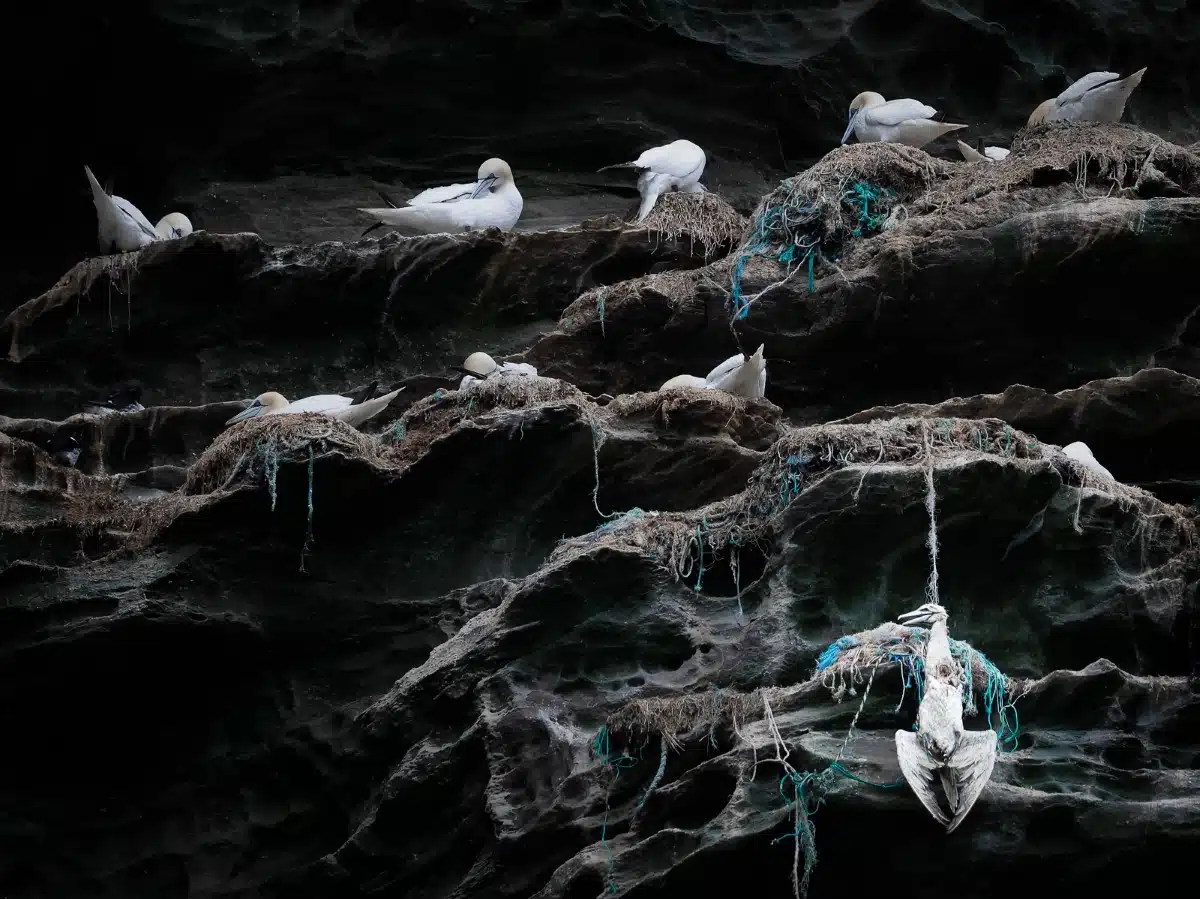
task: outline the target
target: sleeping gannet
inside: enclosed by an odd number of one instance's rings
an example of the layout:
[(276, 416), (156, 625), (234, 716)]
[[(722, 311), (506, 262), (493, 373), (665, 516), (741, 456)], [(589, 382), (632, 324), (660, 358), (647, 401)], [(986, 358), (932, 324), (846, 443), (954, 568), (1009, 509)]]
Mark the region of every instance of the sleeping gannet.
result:
[(492, 227), (509, 230), (518, 222), (523, 209), (523, 199), (515, 184), (510, 166), (502, 159), (490, 158), (479, 166), (476, 183), (465, 185), (454, 185), (426, 190), (409, 201), (409, 205), (389, 208), (360, 208), (359, 211), (375, 217), (379, 221), (365, 230), (364, 235), (377, 228), (386, 225), (405, 235), (464, 232)]
[(155, 226), (155, 232), (163, 240), (175, 239), (185, 237), (193, 232), (192, 224), (187, 216), (179, 212), (175, 212), (166, 214)]
[[(951, 653), (946, 622), (948, 617), (945, 607), (927, 602), (916, 610), (899, 617), (899, 623), (909, 627), (927, 625), (929, 629), (924, 658), (924, 691), (918, 707), (916, 732), (899, 730), (895, 734), (898, 761), (904, 777), (928, 812), (945, 827), (947, 833), (953, 832), (969, 812), (990, 778), (997, 753), (997, 739), (994, 731), (966, 731), (963, 726), (962, 669)], [(949, 818), (940, 806), (934, 791), (935, 775), (942, 787), (950, 813)]]
[(673, 377), (663, 384), (657, 390), (662, 391), (677, 388), (681, 388), (708, 389), (710, 386), (705, 378), (686, 374), (682, 374)]
[(849, 106), (849, 121), (841, 142), (844, 146), (853, 132), (860, 142), (893, 142), (919, 148), (949, 132), (968, 127), (964, 124), (952, 124), (933, 120), (937, 110), (919, 101), (908, 98), (886, 101), (882, 95), (868, 90), (856, 96)]
[(1041, 103), (1031, 114), (1027, 123), (1027, 127), (1054, 121), (1083, 121), (1113, 123), (1120, 122), (1126, 103), (1132, 93), (1139, 85), (1146, 70), (1144, 68), (1121, 80), (1116, 72), (1092, 72), (1082, 77), (1057, 96)]
[(706, 157), (703, 149), (691, 141), (680, 139), (669, 144), (649, 149), (641, 153), (635, 161), (601, 167), (600, 172), (618, 168), (631, 168), (639, 171), (638, 186), (641, 202), (635, 222), (643, 221), (653, 208), (661, 194), (674, 190), (686, 193), (697, 193), (707, 191), (699, 182), (706, 164)]
[(261, 394), (244, 410), (227, 420), (226, 426), (256, 417), (281, 414), (312, 413), (324, 414), (337, 419), (353, 427), (359, 426), (382, 411), (404, 388), (402, 387), (384, 395), (356, 403), (354, 398), (338, 395), (317, 395), (304, 398), (290, 403), (279, 393), (272, 391)]
[(489, 355), (484, 352), (476, 352), (469, 355), (460, 368), (464, 373), (459, 385), (459, 391), (469, 389), (473, 384), (494, 376), (505, 376), (512, 375), (526, 377), (537, 377), (538, 373), (536, 367), (528, 363), (514, 363), (510, 362), (498, 363)]

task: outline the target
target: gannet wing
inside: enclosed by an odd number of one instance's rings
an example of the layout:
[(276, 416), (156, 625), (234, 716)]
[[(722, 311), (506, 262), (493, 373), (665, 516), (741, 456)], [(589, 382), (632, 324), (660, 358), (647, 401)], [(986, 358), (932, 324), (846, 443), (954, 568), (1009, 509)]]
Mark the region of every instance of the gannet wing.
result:
[(905, 778), (921, 803), (938, 822), (944, 825), (949, 825), (950, 821), (940, 807), (933, 789), (935, 774), (939, 766), (935, 765), (917, 739), (917, 735), (911, 731), (897, 730), (895, 736), (898, 763)]
[(867, 108), (864, 112), (864, 118), (868, 124), (883, 126), (896, 126), (906, 121), (917, 119), (932, 119), (937, 110), (915, 99), (903, 98), (889, 101), (881, 105)]
[(129, 201), (121, 197), (111, 196), (114, 205), (128, 221), (153, 240), (158, 241), (160, 237), (143, 213)]
[(476, 187), (477, 181), (467, 184), (454, 184), (429, 188), (419, 193), (407, 201), (405, 205), (414, 206), (428, 205), (438, 203), (456, 202), (470, 196)]
[(960, 738), (955, 751), (947, 764), (947, 769), (953, 774), (958, 790), (958, 802), (952, 819), (947, 828), (947, 833), (953, 832), (966, 816), (976, 802), (990, 778), (997, 754), (997, 742), (995, 730), (980, 731), (965, 731)]
[(706, 380), (710, 386), (714, 386), (716, 382), (740, 368), (745, 364), (745, 357), (742, 352), (730, 357), (719, 364), (706, 375)]
[(670, 144), (645, 150), (638, 158), (635, 164), (639, 169), (647, 169), (657, 174), (669, 175), (678, 178), (687, 178), (693, 175), (704, 166), (706, 159), (704, 152), (700, 147), (688, 141), (678, 140)]
[(1087, 92), (1102, 85), (1120, 78), (1119, 73), (1099, 71), (1090, 73), (1081, 77), (1057, 96), (1056, 100), (1057, 106), (1080, 101)]
[(288, 407), (288, 412), (294, 413), (305, 412), (330, 413), (349, 407), (354, 403), (352, 398), (339, 395), (314, 395), (291, 402)]

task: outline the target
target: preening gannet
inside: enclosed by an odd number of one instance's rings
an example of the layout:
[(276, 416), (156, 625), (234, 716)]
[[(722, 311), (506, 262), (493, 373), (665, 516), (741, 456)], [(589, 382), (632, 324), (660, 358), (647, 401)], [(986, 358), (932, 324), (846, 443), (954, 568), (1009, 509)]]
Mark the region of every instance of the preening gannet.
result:
[(642, 222), (650, 212), (661, 194), (674, 190), (687, 193), (705, 192), (705, 188), (699, 182), (706, 164), (706, 157), (703, 149), (691, 141), (680, 139), (669, 144), (649, 149), (641, 153), (635, 161), (605, 166), (597, 171), (604, 171), (619, 168), (631, 168), (639, 171), (638, 186), (641, 202), (635, 222)]
[(934, 121), (937, 110), (917, 100), (906, 98), (886, 101), (882, 95), (868, 90), (856, 96), (849, 106), (849, 122), (840, 144), (845, 144), (853, 132), (860, 142), (892, 142), (920, 148), (949, 132), (968, 127), (964, 124), (953, 124)]
[(354, 398), (338, 395), (317, 395), (304, 398), (290, 403), (279, 393), (272, 391), (261, 394), (246, 409), (227, 420), (226, 426), (258, 416), (303, 413), (319, 413), (335, 418), (353, 427), (359, 426), (382, 411), (404, 388), (401, 387), (385, 395), (356, 403)]
[[(925, 625), (929, 627), (924, 659), (924, 690), (918, 707), (916, 732), (898, 729), (895, 734), (898, 761), (903, 775), (924, 807), (950, 833), (964, 820), (990, 778), (997, 754), (997, 739), (994, 730), (968, 731), (963, 727), (962, 668), (952, 655), (948, 635), (946, 610), (938, 604), (928, 603), (900, 617), (899, 623), (911, 627)], [(944, 813), (934, 792), (935, 774), (942, 787), (950, 814)]]
[(1031, 114), (1027, 123), (1027, 127), (1054, 121), (1083, 121), (1113, 123), (1120, 122), (1126, 103), (1133, 91), (1137, 88), (1146, 72), (1144, 68), (1121, 80), (1116, 72), (1092, 72), (1082, 77), (1057, 96), (1041, 103)]
[(384, 224), (403, 234), (455, 233), (495, 227), (508, 231), (518, 222), (523, 209), (523, 199), (515, 184), (510, 166), (500, 158), (489, 158), (478, 168), (478, 181), (469, 185), (454, 185), (426, 190), (409, 201), (409, 205), (389, 208), (360, 208), (359, 211), (375, 217), (379, 221), (362, 233), (367, 233)]
[(1113, 475), (1102, 465), (1096, 459), (1089, 447), (1084, 442), (1073, 442), (1062, 449), (1063, 454), (1076, 461), (1095, 472), (1114, 480)]
[(99, 415), (108, 415), (122, 413), (132, 413), (141, 411), (145, 408), (140, 401), (142, 396), (142, 387), (135, 385), (131, 385), (114, 391), (108, 398), (102, 401), (90, 401), (84, 404), (84, 413)]
[(705, 378), (706, 386), (735, 395), (753, 399), (765, 397), (766, 371), (766, 363), (763, 355), (764, 345), (760, 344), (754, 354), (748, 358), (741, 353), (729, 358), (714, 368)]
[(160, 220), (157, 226), (152, 226), (143, 213), (129, 201), (114, 194), (109, 194), (96, 178), (89, 167), (85, 165), (85, 173), (89, 182), (98, 219), (98, 241), (101, 252), (128, 252), (136, 250), (156, 241), (185, 236), (193, 231), (190, 220), (181, 213), (169, 213)]

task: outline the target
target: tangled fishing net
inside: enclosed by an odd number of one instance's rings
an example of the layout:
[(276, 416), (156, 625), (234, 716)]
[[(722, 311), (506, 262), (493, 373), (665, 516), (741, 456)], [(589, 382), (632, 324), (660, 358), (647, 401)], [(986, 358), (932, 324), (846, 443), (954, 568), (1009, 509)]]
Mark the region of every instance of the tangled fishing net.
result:
[(952, 172), (951, 165), (918, 150), (897, 144), (871, 143), (838, 147), (806, 172), (787, 179), (761, 201), (735, 255), (730, 275), (730, 305), (734, 319), (745, 319), (756, 296), (745, 296), (741, 284), (746, 265), (755, 257), (767, 256), (785, 268), (787, 281), (797, 272), (806, 272), (809, 292), (814, 291), (817, 273), (835, 270), (847, 244), (890, 228), (907, 215), (906, 204)]

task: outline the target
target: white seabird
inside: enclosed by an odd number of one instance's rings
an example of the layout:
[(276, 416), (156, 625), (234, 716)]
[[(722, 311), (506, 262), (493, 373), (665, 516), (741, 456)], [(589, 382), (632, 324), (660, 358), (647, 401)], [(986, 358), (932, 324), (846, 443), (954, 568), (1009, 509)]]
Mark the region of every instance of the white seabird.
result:
[[(975, 803), (990, 778), (997, 755), (997, 738), (994, 730), (968, 731), (963, 726), (962, 668), (952, 655), (948, 635), (946, 610), (938, 604), (927, 603), (916, 610), (901, 616), (898, 623), (910, 627), (925, 624), (929, 626), (924, 658), (924, 689), (918, 707), (916, 732), (897, 729), (895, 736), (897, 759), (904, 777), (923, 806), (950, 834), (959, 826)], [(933, 788), (935, 774), (940, 781), (951, 813), (948, 817), (942, 809)]]
[(645, 150), (635, 161), (605, 166), (597, 171), (604, 171), (619, 168), (631, 168), (639, 171), (638, 186), (641, 202), (635, 222), (641, 222), (651, 211), (660, 195), (673, 190), (686, 193), (697, 193), (707, 191), (699, 182), (706, 164), (706, 157), (703, 149), (691, 141), (680, 139), (669, 144)]
[(523, 209), (523, 199), (515, 184), (510, 166), (500, 158), (489, 158), (478, 168), (478, 181), (467, 185), (451, 185), (429, 189), (414, 197), (404, 207), (378, 208), (362, 208), (358, 210), (378, 219), (378, 223), (365, 230), (365, 234), (384, 224), (403, 234), (457, 233), (493, 227), (508, 231), (518, 222)]
[(1001, 161), (1009, 155), (1010, 151), (1005, 148), (993, 146), (985, 146), (981, 152), (962, 141), (958, 139), (957, 146), (965, 161), (971, 162), (982, 161)]
[(765, 398), (766, 373), (766, 361), (763, 356), (764, 345), (760, 344), (754, 354), (748, 358), (741, 352), (725, 360), (708, 373), (705, 379), (707, 387), (751, 399)]
[(281, 414), (314, 413), (323, 414), (337, 419), (353, 427), (357, 427), (382, 411), (404, 388), (402, 387), (384, 395), (357, 404), (353, 398), (339, 395), (314, 395), (290, 403), (281, 394), (271, 391), (259, 395), (246, 409), (227, 420), (226, 426), (255, 417)]
[(1099, 463), (1086, 443), (1076, 441), (1070, 444), (1062, 449), (1063, 454), (1093, 471), (1114, 480), (1113, 475), (1103, 466)]
[(1041, 103), (1031, 114), (1027, 123), (1027, 127), (1054, 121), (1083, 121), (1113, 123), (1120, 122), (1127, 100), (1140, 83), (1147, 68), (1142, 69), (1121, 80), (1116, 72), (1092, 72), (1082, 77), (1057, 96)]
[(906, 98), (886, 101), (882, 95), (868, 90), (856, 96), (849, 106), (849, 122), (840, 144), (846, 144), (852, 132), (860, 142), (892, 142), (919, 148), (952, 131), (967, 127), (967, 125), (934, 121), (937, 110), (917, 100)]
[(85, 173), (89, 182), (98, 219), (98, 242), (102, 252), (130, 252), (161, 240), (184, 236), (192, 231), (191, 222), (181, 213), (171, 213), (163, 217), (157, 226), (153, 226), (141, 211), (129, 201), (106, 190), (95, 177), (89, 166), (85, 165)]
[(494, 376), (506, 376), (537, 377), (538, 373), (536, 367), (528, 363), (514, 363), (510, 362), (498, 363), (489, 355), (484, 352), (476, 352), (469, 355), (460, 368), (465, 373), (459, 385), (459, 391), (468, 389), (474, 384)]

